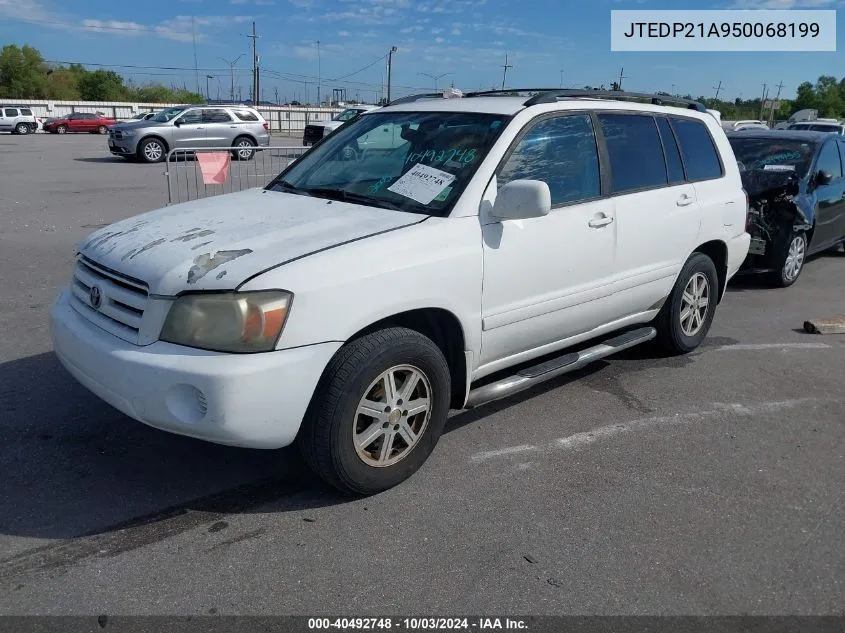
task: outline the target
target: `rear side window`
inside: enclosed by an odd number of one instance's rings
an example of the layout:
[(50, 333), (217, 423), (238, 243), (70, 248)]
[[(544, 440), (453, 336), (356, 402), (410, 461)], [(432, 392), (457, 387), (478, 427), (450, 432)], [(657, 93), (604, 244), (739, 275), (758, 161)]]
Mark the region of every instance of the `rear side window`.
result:
[(693, 181), (701, 181), (719, 178), (723, 175), (722, 168), (717, 151), (705, 124), (696, 120), (688, 119), (672, 118), (671, 123), (680, 147), (688, 180)]
[(544, 119), (534, 124), (519, 141), (497, 176), (497, 184), (502, 185), (513, 180), (522, 179), (540, 180), (548, 184), (551, 194), (552, 205), (569, 204), (598, 197), (600, 193), (599, 163), (595, 137), (589, 115), (570, 115)]
[(668, 181), (661, 142), (656, 123), (651, 116), (627, 114), (609, 114), (603, 113), (598, 115), (610, 159), (611, 173), (611, 193), (620, 193), (666, 185)]
[(657, 122), (663, 144), (669, 182), (671, 184), (679, 183), (684, 181), (684, 172), (679, 149), (670, 125), (667, 119), (658, 117)]
[(18, 113), (16, 109), (8, 108), (4, 110), (6, 118), (7, 117), (14, 117), (18, 116)]
[(203, 111), (203, 122), (208, 123), (223, 123), (230, 122), (233, 120), (227, 111), (220, 109), (208, 109)]
[(252, 112), (246, 111), (235, 110), (234, 112), (237, 118), (242, 121), (252, 122), (256, 122), (260, 119)]
[(816, 169), (826, 171), (831, 173), (834, 179), (841, 178), (843, 174), (839, 152), (834, 142), (829, 142), (824, 145), (819, 155)]
[(26, 116), (30, 116), (33, 114), (32, 113), (31, 109), (22, 108), (20, 111), (21, 114)]

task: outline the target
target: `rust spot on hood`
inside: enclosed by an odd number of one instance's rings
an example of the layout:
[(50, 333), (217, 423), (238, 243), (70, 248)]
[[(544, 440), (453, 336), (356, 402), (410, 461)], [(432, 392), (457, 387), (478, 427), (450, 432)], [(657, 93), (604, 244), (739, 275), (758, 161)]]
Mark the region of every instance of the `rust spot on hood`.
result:
[(189, 269), (187, 283), (194, 284), (208, 274), (208, 273), (222, 265), (253, 252), (250, 248), (237, 250), (219, 251), (212, 253), (207, 253), (197, 256), (193, 261), (193, 266)]

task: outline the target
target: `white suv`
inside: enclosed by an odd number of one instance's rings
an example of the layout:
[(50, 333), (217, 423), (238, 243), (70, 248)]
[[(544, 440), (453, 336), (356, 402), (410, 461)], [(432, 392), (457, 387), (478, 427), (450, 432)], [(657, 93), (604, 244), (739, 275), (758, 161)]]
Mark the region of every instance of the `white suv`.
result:
[(7, 131), (16, 134), (24, 135), (37, 132), (38, 127), (38, 122), (31, 109), (27, 107), (0, 105), (0, 131)]
[[(372, 494), (400, 483), (424, 464), (440, 437), (450, 408), (469, 408), (506, 396), (652, 338), (670, 353), (688, 353), (704, 340), (727, 284), (747, 255), (746, 200), (734, 154), (717, 120), (696, 109), (636, 103), (638, 95), (544, 91), (530, 98), (481, 94), (451, 99), (408, 100), (361, 116), (298, 159), (266, 187), (173, 206), (126, 220), (97, 231), (81, 246), (70, 286), (61, 292), (51, 313), (53, 348), (68, 371), (95, 394), (133, 418), (153, 427), (218, 443), (274, 449), (297, 442), (309, 464), (328, 482), (347, 493)], [(362, 149), (358, 141), (376, 129), (394, 132), (393, 148)], [(593, 347), (566, 350), (595, 338)]]

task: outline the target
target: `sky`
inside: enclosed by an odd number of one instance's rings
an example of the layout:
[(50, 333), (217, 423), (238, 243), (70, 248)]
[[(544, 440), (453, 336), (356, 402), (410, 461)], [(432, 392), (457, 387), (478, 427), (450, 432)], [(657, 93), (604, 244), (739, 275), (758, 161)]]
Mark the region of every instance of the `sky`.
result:
[[(507, 54), (507, 87), (608, 86), (624, 72), (623, 89), (713, 97), (721, 83), (720, 98), (752, 98), (782, 82), (782, 97), (793, 97), (798, 84), (824, 74), (845, 77), (845, 54), (839, 37), (836, 52), (790, 53), (704, 53), (610, 52), (610, 10), (615, 9), (845, 8), (844, 0), (113, 0), (0, 0), (0, 44), (28, 44), (39, 49), (47, 60), (112, 68), (136, 83), (156, 82), (209, 91), (211, 97), (229, 98), (232, 75), (245, 100), (251, 83), (252, 21), (256, 22), (264, 99), (316, 101), (318, 83), (323, 97), (336, 88), (346, 88), (346, 98), (372, 102), (382, 96), (388, 50), (393, 46), (392, 97), (453, 85), (465, 91), (501, 87)], [(845, 33), (841, 25), (843, 12), (837, 15), (837, 33)]]

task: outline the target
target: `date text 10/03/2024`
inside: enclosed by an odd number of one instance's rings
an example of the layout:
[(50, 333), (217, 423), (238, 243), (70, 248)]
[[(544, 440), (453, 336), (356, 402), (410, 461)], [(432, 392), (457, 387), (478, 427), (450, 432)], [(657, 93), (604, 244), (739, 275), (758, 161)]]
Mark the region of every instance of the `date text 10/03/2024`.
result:
[(308, 630), (394, 630), (417, 631), (477, 630), (528, 630), (528, 623), (521, 619), (515, 618), (421, 618), (308, 618)]

